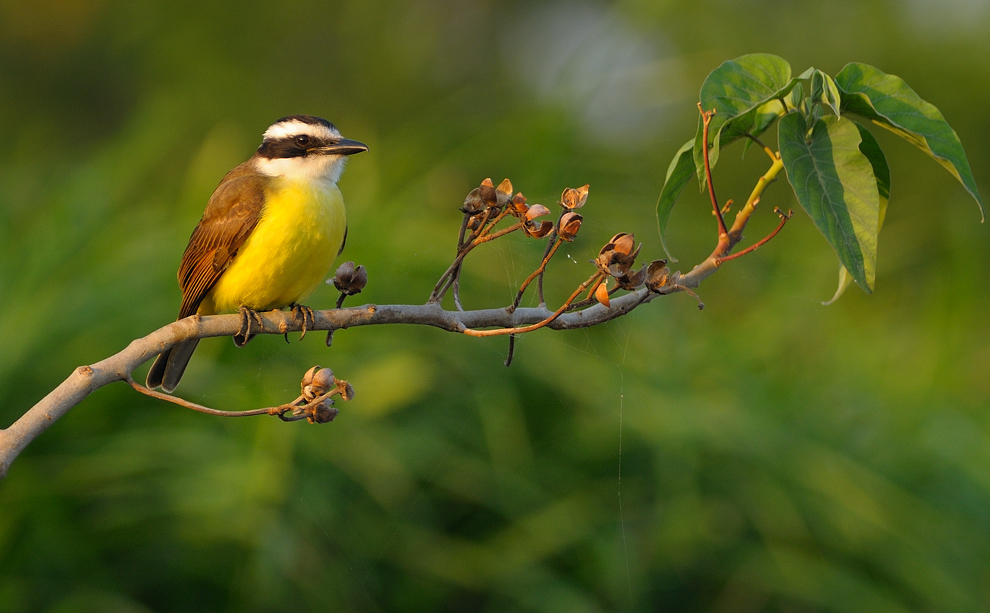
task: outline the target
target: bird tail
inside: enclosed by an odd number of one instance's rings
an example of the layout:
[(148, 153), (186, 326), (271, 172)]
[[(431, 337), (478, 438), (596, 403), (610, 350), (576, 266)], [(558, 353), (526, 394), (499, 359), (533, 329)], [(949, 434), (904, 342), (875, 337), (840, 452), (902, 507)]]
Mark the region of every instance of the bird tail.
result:
[(146, 381), (146, 386), (152, 389), (160, 386), (165, 392), (170, 393), (176, 388), (193, 353), (198, 345), (199, 339), (191, 339), (182, 342), (159, 355), (149, 371)]

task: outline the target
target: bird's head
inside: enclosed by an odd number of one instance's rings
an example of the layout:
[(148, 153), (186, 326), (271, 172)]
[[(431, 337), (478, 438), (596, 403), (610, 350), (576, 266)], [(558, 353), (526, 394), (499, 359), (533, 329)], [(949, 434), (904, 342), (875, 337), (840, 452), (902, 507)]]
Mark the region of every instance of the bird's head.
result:
[(328, 181), (336, 183), (343, 170), (347, 156), (369, 150), (365, 144), (344, 138), (332, 123), (322, 118), (306, 115), (295, 115), (279, 119), (265, 131), (262, 143), (255, 155), (256, 166), (259, 172), (271, 176), (279, 176), (302, 181)]

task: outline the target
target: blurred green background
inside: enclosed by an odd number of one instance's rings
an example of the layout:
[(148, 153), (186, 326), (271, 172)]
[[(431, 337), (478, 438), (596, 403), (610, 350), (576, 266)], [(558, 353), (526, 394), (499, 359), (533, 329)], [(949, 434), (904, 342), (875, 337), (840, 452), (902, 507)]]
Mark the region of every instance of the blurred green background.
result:
[[(505, 339), (467, 339), (430, 329), (376, 327), (339, 332), (331, 350), (314, 334), (301, 343), (263, 336), (239, 351), (226, 338), (203, 342), (179, 390), (185, 397), (223, 409), (252, 408), (290, 400), (306, 367), (321, 363), (353, 382), (358, 395), (330, 426), (210, 418), (139, 396), (121, 384), (99, 390), (32, 444), (0, 485), (0, 611), (870, 611), (976, 611), (990, 609), (990, 244), (974, 203), (949, 174), (911, 146), (881, 132), (893, 175), (891, 203), (881, 242), (875, 295), (852, 288), (835, 306), (821, 307), (836, 285), (837, 259), (803, 213), (768, 246), (727, 266), (701, 286), (704, 312), (685, 294), (664, 298), (604, 327), (565, 333), (542, 331), (519, 339), (513, 368), (504, 368)], [(266, 2), (4, 0), (0, 4), (0, 426), (9, 424), (81, 364), (96, 362), (173, 319), (180, 299), (174, 274), (187, 239), (222, 173), (250, 155), (270, 121), (293, 112), (325, 116), (371, 151), (353, 159), (340, 184), (349, 206), (350, 236), (344, 257), (367, 265), (371, 284), (353, 303), (422, 303), (452, 256), (463, 196), (484, 177), (509, 178), (531, 201), (552, 205), (564, 187), (592, 184), (581, 236), (549, 267), (548, 298), (559, 303), (591, 269), (587, 261), (615, 231), (636, 232), (647, 258), (661, 257), (654, 207), (669, 159), (696, 128), (696, 95), (706, 74), (724, 60), (758, 50), (782, 55), (798, 73), (811, 64), (834, 75), (847, 61), (863, 61), (900, 76), (941, 110), (960, 135), (984, 197), (990, 197), (990, 4), (986, 0), (829, 2), (624, 0), (619, 2), (403, 1)], [(540, 246), (513, 235), (469, 257), (463, 292), (468, 309), (504, 305), (538, 261)], [(708, 201), (689, 188), (670, 219), (670, 246), (685, 270), (706, 256), (715, 243)], [(720, 195), (742, 201), (766, 165), (762, 154), (732, 147), (715, 170)], [(797, 207), (783, 183), (770, 187), (748, 233), (751, 242), (776, 225), (771, 206)], [(335, 294), (324, 287), (309, 300), (312, 307), (332, 307)]]

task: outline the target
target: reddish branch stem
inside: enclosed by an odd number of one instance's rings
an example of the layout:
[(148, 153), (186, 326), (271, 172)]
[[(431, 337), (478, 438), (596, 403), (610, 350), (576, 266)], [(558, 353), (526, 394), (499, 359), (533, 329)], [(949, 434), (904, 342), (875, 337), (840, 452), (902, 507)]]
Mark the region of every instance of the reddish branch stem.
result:
[(703, 110), (700, 101), (698, 107), (702, 117), (703, 125), (703, 151), (706, 180), (711, 201), (718, 224), (719, 237), (728, 233), (714, 189), (710, 165), (709, 154), (709, 126), (712, 116), (716, 113), (715, 109), (708, 111)]
[(545, 326), (552, 322), (565, 312), (575, 298), (591, 285), (600, 281), (604, 274), (600, 272), (596, 272), (593, 276), (579, 286), (558, 310), (542, 321), (527, 326), (511, 328), (504, 328), (492, 330), (477, 330), (468, 328), (463, 330), (464, 334), (477, 337), (484, 337), (511, 334), (520, 334), (536, 330)]
[(715, 257), (716, 266), (720, 266), (723, 263), (740, 257), (754, 251), (776, 236), (793, 214), (793, 210), (785, 214), (778, 208), (774, 211), (780, 215), (780, 221), (777, 227), (768, 235), (756, 243), (736, 253), (722, 257)]

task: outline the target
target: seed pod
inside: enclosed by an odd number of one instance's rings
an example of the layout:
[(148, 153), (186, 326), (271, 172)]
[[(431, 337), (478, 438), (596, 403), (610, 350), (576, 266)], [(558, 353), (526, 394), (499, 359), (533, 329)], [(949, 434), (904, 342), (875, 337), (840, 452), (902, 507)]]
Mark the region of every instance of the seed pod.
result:
[(479, 212), (485, 207), (480, 194), (480, 188), (474, 188), (466, 197), (463, 205), (460, 210), (467, 214), (474, 214)]
[(581, 215), (572, 211), (568, 211), (561, 217), (558, 228), (558, 233), (561, 239), (569, 242), (574, 240), (581, 226), (583, 218)]
[(496, 189), (496, 204), (500, 209), (506, 206), (512, 199), (513, 188), (512, 184), (508, 178), (505, 178)]
[(485, 207), (493, 207), (497, 206), (498, 199), (497, 198), (496, 190), (490, 178), (486, 178), (481, 184), (479, 188), (479, 192), (482, 200)]
[(303, 388), (311, 384), (313, 380), (315, 374), (321, 367), (317, 365), (307, 370), (302, 379), (301, 383), (301, 387)]
[(333, 371), (329, 368), (323, 368), (316, 372), (313, 378), (312, 385), (323, 389), (324, 393), (329, 390), (335, 385), (336, 381)]
[(610, 304), (608, 291), (606, 281), (602, 281), (595, 290), (594, 295), (597, 301), (602, 304), (607, 308), (610, 308)]
[(510, 205), (510, 212), (517, 217), (522, 217), (526, 215), (530, 207), (526, 204), (526, 198), (521, 193), (517, 193), (512, 199)]
[(325, 423), (332, 422), (339, 413), (339, 409), (333, 406), (333, 401), (329, 398), (324, 400), (312, 407), (312, 415), (307, 419), (311, 423)]
[(551, 212), (548, 208), (540, 204), (535, 204), (530, 206), (526, 212), (526, 219), (530, 221), (538, 217), (547, 215)]
[(355, 395), (355, 391), (353, 387), (350, 383), (345, 382), (344, 390), (341, 393), (342, 400), (349, 401), (353, 399)]
[(543, 221), (539, 223), (528, 221), (524, 225), (524, 230), (527, 235), (534, 238), (542, 238), (549, 234), (553, 227), (553, 223), (549, 221)]
[(367, 270), (361, 265), (355, 266), (353, 262), (349, 261), (340, 265), (336, 271), (333, 283), (337, 290), (347, 295), (354, 295), (360, 293), (362, 289), (366, 286), (368, 279)]
[(646, 271), (646, 285), (651, 291), (658, 292), (667, 282), (670, 270), (666, 268), (667, 261), (663, 259), (651, 262)]
[(614, 245), (614, 251), (625, 254), (630, 254), (635, 244), (635, 239), (633, 234), (620, 233), (620, 234), (615, 235), (611, 241)]
[(624, 276), (618, 278), (618, 283), (621, 288), (628, 291), (632, 291), (642, 286), (646, 278), (646, 266), (645, 264), (637, 271), (631, 271)]
[(589, 188), (587, 184), (578, 189), (566, 188), (563, 192), (561, 198), (561, 205), (565, 208), (571, 210), (583, 207), (587, 200)]

